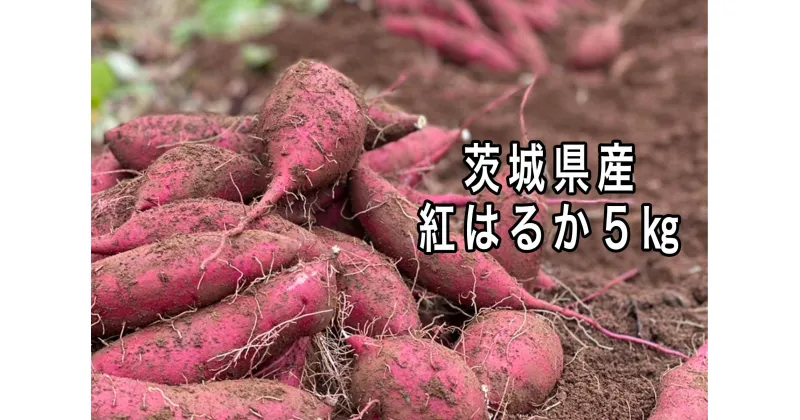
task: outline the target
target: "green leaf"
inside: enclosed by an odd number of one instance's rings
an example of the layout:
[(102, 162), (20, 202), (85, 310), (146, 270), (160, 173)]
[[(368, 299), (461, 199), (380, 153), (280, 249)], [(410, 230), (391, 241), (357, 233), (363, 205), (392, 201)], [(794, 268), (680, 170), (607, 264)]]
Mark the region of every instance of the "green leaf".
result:
[(93, 59), (91, 63), (91, 93), (92, 109), (98, 109), (108, 95), (112, 91), (117, 87), (118, 81), (111, 68), (105, 60), (99, 59)]
[(280, 0), (281, 4), (302, 14), (313, 16), (317, 16), (325, 12), (330, 6), (330, 0)]
[(180, 20), (172, 29), (172, 41), (179, 46), (185, 46), (190, 41), (192, 37), (200, 31), (198, 19), (195, 17)]
[(256, 44), (245, 44), (240, 47), (240, 55), (248, 67), (253, 68), (261, 68), (265, 66), (274, 59), (274, 52), (272, 48)]
[(209, 37), (220, 38), (232, 41), (251, 36), (269, 33), (275, 29), (283, 16), (283, 10), (271, 1), (259, 0), (204, 0), (199, 4), (198, 17), (198, 24), (199, 30)]

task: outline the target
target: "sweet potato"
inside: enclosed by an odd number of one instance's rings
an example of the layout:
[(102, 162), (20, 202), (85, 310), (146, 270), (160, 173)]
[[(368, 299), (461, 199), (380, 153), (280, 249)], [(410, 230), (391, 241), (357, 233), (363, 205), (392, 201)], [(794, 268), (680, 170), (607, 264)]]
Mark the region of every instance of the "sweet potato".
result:
[[(354, 216), (348, 196), (344, 196), (336, 199), (325, 208), (316, 212), (312, 215), (313, 219), (313, 223), (301, 223), (320, 226), (358, 238), (364, 238), (365, 232)], [(456, 194), (428, 194), (420, 192), (403, 184), (397, 185), (398, 190), (410, 200), (414, 202), (423, 203), (426, 198), (436, 203), (454, 203), (464, 206), (460, 203), (466, 197)], [(467, 196), (468, 201), (473, 201), (472, 196)]]
[[(347, 211), (343, 208), (347, 195), (346, 182), (344, 178), (333, 185), (314, 190), (303, 196), (286, 197), (280, 201), (270, 212), (296, 224), (305, 227), (318, 224), (337, 229), (343, 227), (349, 232), (361, 237), (362, 233), (354, 233), (361, 230), (356, 221), (342, 220), (341, 215)], [(332, 208), (338, 206), (338, 212)]]
[[(345, 196), (336, 200), (326, 209), (314, 215), (316, 225), (320, 226), (358, 238), (363, 238), (365, 233), (362, 227), (358, 222), (353, 214), (349, 199)], [(407, 197), (410, 201), (421, 204), (427, 199), (435, 203), (454, 204), (458, 206), (464, 206), (464, 200), (469, 201), (474, 201), (473, 196), (465, 196), (457, 194), (431, 194), (423, 193), (408, 186), (403, 184), (395, 185), (401, 193)]]
[(368, 411), (370, 418), (391, 419), (485, 419), (487, 414), (482, 390), (479, 381), (458, 353), (432, 341), (410, 336), (401, 336), (377, 340), (362, 336), (355, 335), (347, 338), (346, 342), (353, 348), (357, 356), (352, 373), (352, 395), (358, 407), (365, 406), (371, 399), (379, 402)]
[(557, 28), (560, 24), (560, 20), (557, 0), (540, 0), (532, 3), (520, 3), (519, 7), (529, 25), (537, 31), (545, 32), (549, 32)]
[(302, 196), (288, 196), (281, 199), (271, 211), (292, 222), (299, 225), (307, 226), (315, 223), (318, 213), (323, 212), (327, 209), (342, 197), (346, 197), (346, 184), (343, 180), (338, 182), (331, 186), (323, 187), (312, 191)]
[[(212, 198), (183, 200), (157, 207), (147, 211), (133, 214), (130, 219), (110, 233), (92, 238), (91, 249), (93, 253), (111, 255), (130, 250), (134, 248), (170, 238), (176, 235), (207, 232), (221, 231), (236, 225), (246, 212), (248, 207), (236, 202)], [(252, 230), (263, 230), (274, 233), (295, 235), (304, 232), (304, 229), (274, 214), (265, 214), (251, 225)]]
[[(405, 184), (397, 185), (396, 186), (400, 192), (404, 194), (410, 201), (421, 204), (428, 200), (434, 203), (448, 204), (452, 204), (458, 207), (464, 207), (470, 202), (476, 201), (476, 196), (456, 193), (451, 193), (433, 194), (420, 191), (413, 188)], [(556, 205), (560, 206), (563, 202), (567, 201), (573, 204), (584, 204), (591, 205), (613, 203), (631, 202), (631, 200), (599, 199), (587, 199), (557, 198), (538, 196), (536, 197), (537, 203), (543, 203), (547, 205)]]
[[(486, 188), (478, 194), (477, 201), (482, 209), (490, 201), (500, 216), (495, 226), (496, 231), (508, 239), (501, 241), (499, 247), (489, 250), (490, 254), (504, 267), (506, 271), (517, 279), (527, 291), (532, 293), (534, 289), (551, 289), (557, 285), (541, 268), (541, 261), (543, 246), (534, 251), (524, 253), (518, 250), (511, 236), (511, 231), (521, 216), (514, 214), (514, 205), (537, 205), (538, 211), (531, 222), (538, 223), (541, 228), (541, 243), (544, 244), (549, 223), (545, 223), (548, 215), (548, 209), (542, 198), (535, 194), (518, 194), (511, 186), (507, 185), (496, 196)], [(525, 142), (529, 138), (525, 121), (524, 108), (537, 79), (535, 77), (524, 93), (520, 106), (519, 113), (521, 137)], [(511, 184), (511, 164), (501, 164), (497, 178), (506, 184)], [(527, 234), (534, 235), (530, 230)]]
[(431, 194), (422, 192), (407, 185), (400, 185), (396, 185), (396, 188), (410, 201), (421, 206), (426, 200), (436, 204), (452, 204), (458, 207), (464, 207), (467, 203), (475, 201), (475, 196), (451, 193), (439, 194)]
[(329, 257), (283, 271), (275, 277), (257, 285), (250, 291), (231, 297), (216, 304), (158, 325), (152, 325), (127, 335), (92, 355), (92, 365), (95, 372), (166, 384), (194, 383), (216, 379), (240, 378), (255, 371), (269, 361), (270, 357), (280, 355), (298, 339), (322, 331), (332, 320), (336, 303), (336, 277)]
[(458, 130), (447, 130), (441, 127), (429, 126), (422, 130), (409, 134), (398, 141), (368, 152), (362, 156), (360, 163), (383, 176), (397, 180), (400, 184), (412, 187), (419, 183), (426, 172), (430, 171), (435, 164), (445, 156), (452, 146), (460, 140), (467, 143), (471, 138), (471, 133), (466, 129), (479, 118), (500, 105), (521, 89), (521, 87), (514, 87), (493, 99), (465, 118)]
[(320, 226), (358, 238), (364, 238), (365, 232), (353, 215), (349, 200), (346, 196), (335, 200), (329, 207), (315, 215), (316, 225)]
[(315, 223), (315, 214), (309, 211), (301, 205), (288, 205), (278, 204), (271, 212), (295, 224), (302, 226), (307, 226)]
[(500, 72), (513, 72), (519, 70), (519, 64), (515, 58), (505, 47), (483, 32), (479, 32), (458, 26), (439, 19), (421, 16), (390, 15), (382, 18), (381, 23), (390, 32), (398, 36), (414, 38), (420, 42), (437, 50), (440, 54), (460, 63), (479, 63), (488, 69)]
[(170, 114), (138, 117), (106, 132), (104, 138), (113, 154), (126, 169), (143, 170), (170, 149), (182, 145), (199, 143), (213, 145), (244, 154), (263, 154), (265, 147), (264, 141), (251, 133), (257, 120), (255, 116), (234, 117), (216, 114)]
[(449, 130), (436, 126), (430, 126), (408, 135), (395, 142), (386, 145), (363, 154), (360, 160), (361, 164), (380, 174), (384, 177), (397, 179), (405, 184), (414, 185), (419, 181), (424, 173), (430, 170), (433, 165), (443, 158), (453, 145), (460, 140), (467, 141), (471, 135), (468, 130)]
[(496, 407), (504, 407), (508, 414), (528, 414), (546, 400), (561, 375), (563, 366), (563, 352), (560, 340), (556, 332), (548, 322), (533, 312), (498, 310), (480, 314), (468, 324), (455, 347), (456, 351), (465, 355), (467, 362), (481, 383), (489, 386), (489, 401)]
[(100, 192), (116, 185), (118, 181), (127, 178), (130, 173), (125, 171), (121, 165), (110, 151), (106, 149), (100, 154), (92, 158), (91, 165), (91, 193), (94, 194)]
[(341, 249), (339, 261), (343, 271), (338, 278), (339, 291), (345, 293), (353, 306), (349, 316), (344, 320), (344, 324), (370, 336), (393, 335), (403, 333), (421, 327), (414, 300), (410, 290), (395, 267), (393, 262), (370, 247), (360, 239), (324, 228), (316, 227), (311, 231), (319, 238), (330, 246), (337, 246)]
[(110, 188), (99, 193), (92, 195), (91, 202), (91, 237), (108, 233), (112, 231), (127, 221), (134, 212), (139, 189), (142, 184), (144, 179), (140, 176), (129, 180), (125, 180)]
[(545, 74), (549, 72), (550, 66), (546, 51), (538, 37), (529, 27), (524, 14), (518, 3), (511, 0), (478, 0), (477, 3), (480, 7), (489, 17), (501, 34), (504, 47), (511, 51), (520, 60), (528, 65), (536, 74)]
[(229, 248), (219, 259), (210, 263), (205, 272), (199, 270), (199, 261), (216, 247), (220, 238), (217, 234), (203, 233), (175, 237), (108, 257), (92, 264), (92, 337), (114, 335), (123, 330), (123, 325), (129, 328), (144, 326), (159, 319), (213, 303), (234, 292), (256, 278), (270, 272), (275, 272), (296, 262), (301, 243), (294, 239), (262, 231), (250, 231), (232, 240)]
[(271, 379), (293, 387), (300, 387), (303, 376), (303, 372), (309, 352), (312, 348), (311, 337), (306, 336), (299, 339), (287, 350), (254, 375), (255, 378)]
[(661, 390), (657, 400), (657, 404), (648, 420), (706, 420), (708, 416), (708, 352), (706, 343), (685, 363), (669, 372), (662, 378)]
[(607, 336), (616, 339), (641, 344), (677, 357), (686, 358), (682, 353), (643, 339), (613, 332), (604, 328), (594, 319), (571, 310), (537, 299), (522, 288), (512, 276), (490, 255), (482, 253), (469, 253), (465, 251), (463, 237), (452, 234), (450, 240), (456, 244), (457, 252), (426, 255), (417, 249), (418, 227), (420, 220), (417, 216), (418, 209), (404, 198), (391, 184), (360, 164), (352, 173), (350, 188), (353, 209), (378, 250), (390, 257), (399, 259), (397, 266), (404, 274), (415, 279), (415, 283), (457, 304), (474, 306), (479, 308), (497, 306), (519, 309), (536, 309), (550, 311), (585, 322)]
[(250, 379), (224, 381), (189, 385), (171, 386), (106, 375), (91, 374), (91, 419), (164, 420), (172, 419), (183, 420), (206, 418), (221, 419), (244, 419), (248, 418), (317, 420), (331, 418), (332, 409), (314, 396), (302, 390), (270, 380)]
[[(427, 200), (439, 204), (451, 204), (461, 208), (470, 202), (476, 202), (481, 210), (487, 201), (492, 203), (496, 211), (500, 213), (500, 219), (494, 225), (495, 231), (505, 238), (508, 233), (516, 222), (519, 216), (513, 214), (513, 205), (518, 204), (536, 203), (540, 210), (533, 220), (542, 226), (543, 238), (547, 235), (547, 224), (542, 221), (547, 219), (547, 206), (542, 203), (542, 196), (520, 196), (504, 188), (497, 197), (485, 190), (477, 196), (473, 196), (458, 194), (427, 194), (404, 185), (398, 185), (397, 189), (411, 201), (420, 206)], [(499, 247), (488, 251), (511, 275), (515, 277), (526, 290), (532, 293), (535, 289), (546, 290), (556, 287), (556, 283), (541, 269), (541, 250), (528, 253), (523, 253), (518, 250), (510, 237), (501, 241)], [(501, 174), (497, 179), (504, 179)]]
[(360, 164), (353, 172), (350, 185), (351, 201), (360, 222), (369, 235), (377, 249), (391, 258), (400, 259), (397, 266), (403, 274), (416, 280), (419, 285), (458, 304), (469, 305), (473, 303), (479, 307), (492, 306), (501, 302), (521, 308), (521, 300), (510, 296), (529, 296), (505, 270), (489, 255), (482, 253), (469, 253), (464, 250), (463, 239), (455, 235), (451, 238), (458, 243), (458, 251), (454, 253), (438, 253), (426, 255), (416, 248), (417, 238), (418, 208), (405, 199), (390, 183)]
[(136, 209), (142, 211), (157, 206), (184, 199), (213, 197), (233, 201), (248, 200), (262, 192), (268, 183), (263, 165), (249, 157), (215, 146), (199, 144), (181, 146), (165, 153), (154, 162), (143, 175), (144, 181), (139, 189)]
[[(519, 281), (527, 291), (531, 292), (535, 289), (553, 287), (552, 281), (541, 271), (541, 260), (543, 251), (546, 246), (548, 223), (548, 209), (538, 195), (519, 195), (508, 186), (504, 186), (499, 195), (495, 195), (486, 188), (477, 195), (478, 208), (482, 211), (486, 203), (493, 203), (494, 208), (500, 215), (499, 220), (495, 223), (494, 228), (501, 236), (500, 246), (489, 251), (490, 255), (502, 265), (505, 270)], [(539, 210), (532, 221), (538, 223), (542, 229), (542, 247), (535, 251), (527, 253), (519, 251), (510, 235), (511, 229), (521, 216), (515, 215), (513, 209), (515, 204), (526, 205), (536, 204)], [(496, 178), (504, 182), (510, 173), (508, 165), (504, 165)], [(542, 277), (539, 282), (540, 273)], [(533, 231), (528, 233), (533, 235)]]
[(256, 133), (266, 140), (272, 178), (266, 191), (258, 203), (237, 226), (224, 234), (219, 247), (200, 264), (202, 269), (221, 252), (227, 237), (238, 235), (246, 229), (249, 224), (290, 193), (301, 193), (334, 184), (352, 168), (362, 151), (367, 126), (366, 113), (367, 107), (361, 91), (353, 81), (334, 69), (322, 63), (307, 59), (303, 59), (285, 70), (262, 107)]
[(284, 71), (262, 107), (257, 132), (266, 139), (273, 178), (266, 193), (259, 203), (258, 209), (266, 210), (267, 206), (275, 203), (289, 191), (304, 191), (332, 184), (349, 171), (355, 163), (362, 149), (367, 123), (365, 115), (366, 107), (362, 94), (357, 85), (344, 75), (324, 64), (310, 60), (302, 60)]
[(376, 0), (375, 4), (376, 8), (384, 12), (395, 13), (409, 12), (414, 14), (423, 13), (429, 16), (451, 21), (473, 30), (482, 30), (486, 29), (477, 13), (466, 0)]
[(607, 21), (593, 24), (585, 28), (575, 42), (569, 46), (567, 62), (571, 66), (578, 69), (592, 69), (604, 66), (610, 63), (618, 55), (622, 48), (623, 40), (622, 28), (618, 19), (610, 19)]
[(387, 143), (393, 142), (415, 131), (425, 128), (427, 125), (427, 118), (423, 115), (418, 115), (410, 114), (387, 102), (381, 98), (377, 98), (368, 106), (368, 111), (369, 123), (367, 129), (364, 145), (367, 150), (374, 149)]
[(571, 66), (578, 69), (592, 69), (608, 65), (618, 56), (623, 46), (623, 27), (641, 7), (645, 0), (629, 0), (623, 10), (610, 16), (606, 21), (592, 24), (586, 27), (583, 31), (568, 48), (567, 63)]

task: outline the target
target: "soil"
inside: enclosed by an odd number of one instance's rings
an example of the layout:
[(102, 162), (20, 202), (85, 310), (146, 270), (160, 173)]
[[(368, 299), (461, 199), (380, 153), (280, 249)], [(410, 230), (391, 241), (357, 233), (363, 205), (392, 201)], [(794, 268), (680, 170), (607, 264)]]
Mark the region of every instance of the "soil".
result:
[[(587, 22), (602, 18), (602, 14), (572, 13), (564, 17), (560, 29), (542, 37), (555, 66), (552, 74), (536, 82), (524, 112), (529, 136), (546, 144), (550, 160), (553, 146), (564, 141), (587, 141), (593, 183), (597, 179), (597, 144), (618, 138), (635, 144), (636, 203), (626, 218), (631, 227), (631, 243), (625, 251), (613, 254), (602, 246), (602, 206), (584, 206), (592, 221), (592, 236), (581, 241), (577, 251), (557, 253), (549, 249), (544, 258), (545, 269), (579, 296), (591, 293), (619, 274), (637, 266), (641, 274), (591, 302), (588, 310), (604, 325), (619, 332), (640, 336), (690, 354), (707, 338), (707, 49), (703, 42), (707, 33), (707, 2), (693, 0), (647, 1), (625, 28), (625, 51), (611, 70), (597, 74), (577, 74), (562, 70), (566, 40), (573, 38)], [(430, 124), (456, 127), (463, 118), (516, 83), (520, 75), (496, 74), (443, 61), (413, 41), (394, 37), (382, 30), (375, 15), (343, 2), (337, 2), (318, 20), (289, 19), (278, 31), (258, 41), (276, 46), (278, 55), (269, 72), (252, 72), (235, 65), (236, 47), (200, 40), (188, 88), (207, 98), (231, 98), (228, 111), (233, 114), (255, 114), (282, 69), (302, 58), (320, 59), (342, 71), (370, 93), (390, 85), (403, 71), (410, 75), (397, 92), (386, 99), (410, 112), (426, 114)], [(531, 417), (553, 419), (646, 419), (654, 406), (661, 376), (680, 361), (639, 347), (616, 342), (549, 315), (559, 331), (564, 351), (565, 371), (550, 399)], [(640, 250), (641, 203), (652, 203), (656, 214), (680, 214), (681, 252), (672, 258)], [(476, 122), (470, 129), (475, 139), (490, 139), (503, 145), (504, 156), (510, 140), (519, 140), (519, 95)], [(467, 173), (459, 150), (454, 149), (423, 184), (431, 192), (463, 192), (461, 180)], [(565, 303), (575, 300), (570, 293), (562, 291), (540, 294), (543, 299)], [(603, 1), (606, 11), (620, 10), (626, 0)], [(155, 112), (177, 111), (163, 106)], [(597, 196), (593, 186), (588, 198)]]

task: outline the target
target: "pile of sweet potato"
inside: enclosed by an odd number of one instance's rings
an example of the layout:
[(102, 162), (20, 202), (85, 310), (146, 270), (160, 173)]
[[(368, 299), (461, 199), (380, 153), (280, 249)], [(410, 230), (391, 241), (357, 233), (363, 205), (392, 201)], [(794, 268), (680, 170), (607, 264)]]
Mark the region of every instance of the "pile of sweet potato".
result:
[[(552, 65), (540, 35), (552, 31), (560, 25), (562, 13), (566, 10), (581, 10), (597, 14), (601, 9), (591, 1), (532, 0), (374, 0), (374, 6), (382, 16), (381, 25), (389, 32), (398, 36), (411, 38), (437, 51), (441, 55), (458, 63), (476, 63), (488, 69), (500, 72), (512, 72), (524, 69), (543, 75), (550, 72)], [(582, 29), (580, 35), (567, 41), (567, 47), (565, 65), (576, 70), (589, 70), (598, 69), (608, 65), (618, 56), (623, 46), (623, 27), (641, 6), (644, 0), (630, 0), (623, 10), (611, 12)]]
[[(229, 418), (312, 419), (354, 415), (360, 418), (479, 419), (496, 412), (527, 414), (547, 399), (562, 373), (563, 355), (559, 337), (549, 322), (533, 310), (546, 310), (584, 322), (613, 338), (635, 342), (680, 357), (685, 355), (653, 343), (608, 331), (590, 317), (535, 298), (530, 291), (541, 286), (538, 254), (516, 254), (504, 247), (491, 254), (465, 252), (460, 235), (450, 238), (460, 244), (456, 253), (426, 255), (416, 249), (419, 199), (438, 199), (413, 189), (423, 174), (468, 133), (429, 125), (424, 117), (404, 112), (379, 97), (367, 101), (353, 81), (322, 63), (304, 59), (284, 71), (257, 116), (234, 117), (209, 115), (156, 115), (133, 120), (105, 133), (108, 150), (92, 163), (92, 410), (94, 418)], [(431, 293), (471, 317), (464, 323), (422, 325), (420, 308)], [(671, 392), (669, 404), (687, 412), (703, 407), (704, 390)], [(505, 201), (533, 200), (537, 197), (508, 196)]]

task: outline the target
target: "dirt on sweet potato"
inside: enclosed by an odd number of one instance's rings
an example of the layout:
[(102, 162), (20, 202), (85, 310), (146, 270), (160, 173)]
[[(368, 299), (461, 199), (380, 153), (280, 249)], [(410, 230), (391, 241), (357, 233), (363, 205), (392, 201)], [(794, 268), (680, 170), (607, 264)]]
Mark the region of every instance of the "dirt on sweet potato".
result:
[[(609, 328), (655, 340), (690, 353), (702, 343), (707, 323), (707, 79), (707, 51), (702, 45), (707, 32), (707, 3), (690, 0), (648, 1), (625, 29), (626, 46), (608, 74), (560, 73), (555, 65), (553, 77), (540, 80), (526, 110), (531, 137), (542, 139), (549, 153), (558, 141), (587, 141), (589, 151), (615, 137), (636, 143), (637, 202), (652, 202), (659, 211), (682, 214), (682, 252), (670, 260), (640, 251), (635, 239), (623, 253), (611, 254), (603, 247), (599, 233), (580, 243), (577, 253), (544, 252), (544, 267), (579, 296), (593, 292), (615, 275), (636, 265), (643, 273), (629, 283), (620, 284), (590, 305), (594, 315)], [(518, 74), (502, 75), (471, 66), (466, 68), (432, 58), (413, 40), (392, 36), (380, 27), (379, 21), (357, 7), (335, 0), (332, 8), (316, 21), (290, 18), (276, 32), (255, 41), (275, 46), (280, 52), (275, 58), (274, 69), (284, 68), (303, 57), (314, 57), (332, 65), (366, 89), (380, 90), (394, 81), (401, 70), (419, 69), (388, 99), (410, 112), (425, 114), (432, 123), (448, 127), (457, 127), (463, 117), (516, 82)], [(553, 320), (564, 347), (565, 369), (551, 400), (532, 414), (554, 420), (577, 420), (646, 418), (656, 403), (656, 394), (662, 373), (678, 364), (672, 359), (624, 345), (614, 345), (613, 351), (596, 348), (576, 327)], [(193, 66), (192, 89), (209, 98), (225, 98), (232, 83), (244, 83), (252, 92), (243, 105), (235, 100), (231, 112), (255, 114), (279, 73), (236, 71), (237, 49), (226, 43), (201, 39), (196, 46), (197, 58)], [(508, 150), (508, 141), (519, 137), (518, 103), (512, 101), (470, 127), (476, 138), (494, 140)], [(460, 180), (466, 175), (460, 151), (453, 149), (424, 181), (422, 187), (433, 193), (464, 193)], [(580, 13), (564, 13), (561, 26), (542, 37), (553, 63), (564, 63), (566, 40), (598, 17)], [(588, 210), (593, 233), (602, 230), (602, 216)], [(631, 213), (632, 238), (641, 235), (637, 210)], [(565, 303), (573, 300), (559, 292), (549, 292), (539, 296)], [(602, 4), (610, 10), (619, 10), (628, 0), (612, 0)], [(160, 112), (178, 112), (169, 105), (157, 105)], [(589, 170), (597, 174), (597, 160), (589, 158)], [(454, 218), (451, 229), (461, 229), (460, 218)], [(595, 336), (602, 345), (611, 342)]]

